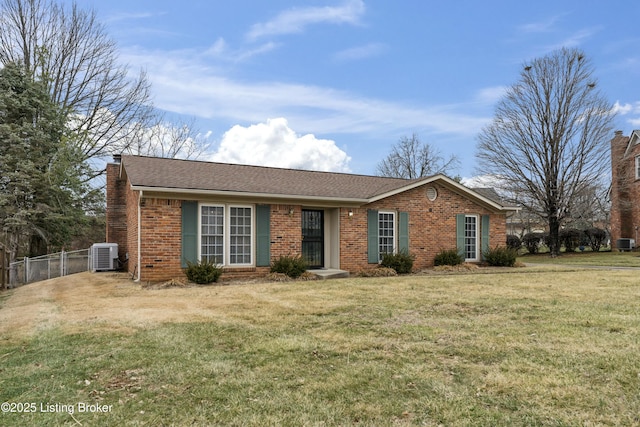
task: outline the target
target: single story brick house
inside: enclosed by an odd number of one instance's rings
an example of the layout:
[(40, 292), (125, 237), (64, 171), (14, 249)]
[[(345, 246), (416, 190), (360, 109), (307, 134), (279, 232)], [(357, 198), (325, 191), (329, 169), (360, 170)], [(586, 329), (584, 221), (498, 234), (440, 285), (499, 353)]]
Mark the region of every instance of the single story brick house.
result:
[(611, 240), (612, 248), (616, 247), (619, 239), (636, 239), (635, 245), (639, 245), (638, 238), (638, 231), (640, 227), (640, 130), (633, 130), (629, 136), (625, 136), (622, 131), (616, 131), (610, 143), (611, 150), (612, 181), (610, 194), (611, 202), (611, 214), (610, 218), (611, 228)]
[(495, 200), (495, 193), (470, 189), (443, 175), (410, 180), (371, 176), (124, 155), (114, 157), (114, 162), (107, 165), (107, 243), (118, 243), (120, 258), (138, 281), (159, 281), (181, 277), (187, 262), (205, 258), (222, 265), (225, 271), (223, 277), (267, 275), (271, 261), (282, 255), (302, 255), (315, 269), (337, 269), (353, 273), (376, 267), (383, 253), (405, 250), (415, 256), (414, 270), (433, 266), (434, 257), (440, 250), (458, 248), (468, 262), (480, 262), (483, 249), (506, 243), (506, 216), (518, 209)]

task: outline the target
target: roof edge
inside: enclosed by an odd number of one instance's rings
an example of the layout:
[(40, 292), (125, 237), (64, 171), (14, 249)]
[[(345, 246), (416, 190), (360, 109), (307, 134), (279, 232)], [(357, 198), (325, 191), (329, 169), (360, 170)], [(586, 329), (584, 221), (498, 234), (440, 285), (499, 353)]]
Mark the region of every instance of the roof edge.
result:
[(259, 193), (217, 190), (188, 189), (176, 188), (140, 186), (132, 185), (131, 189), (137, 191), (157, 193), (181, 194), (194, 196), (198, 195), (203, 196), (217, 196), (238, 197), (254, 199), (264, 199), (291, 200), (317, 202), (330, 202), (334, 203), (339, 202), (357, 205), (361, 205), (369, 203), (368, 199), (343, 198), (339, 197), (334, 198), (330, 197), (316, 196), (310, 196), (287, 194)]

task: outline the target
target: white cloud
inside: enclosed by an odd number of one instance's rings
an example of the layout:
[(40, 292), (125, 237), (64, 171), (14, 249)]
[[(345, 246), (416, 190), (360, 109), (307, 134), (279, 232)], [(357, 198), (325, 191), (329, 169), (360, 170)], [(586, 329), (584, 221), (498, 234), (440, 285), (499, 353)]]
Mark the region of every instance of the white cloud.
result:
[(558, 22), (563, 18), (565, 14), (560, 14), (549, 17), (545, 20), (536, 21), (521, 25), (518, 28), (521, 32), (526, 33), (546, 33), (554, 31)]
[(480, 90), (476, 93), (476, 99), (480, 102), (484, 103), (491, 104), (495, 103), (502, 99), (506, 94), (508, 87), (506, 86), (496, 86), (484, 88)]
[[(202, 53), (202, 58), (210, 57), (214, 59), (226, 62), (241, 62), (249, 59), (255, 56), (264, 54), (274, 50), (280, 46), (276, 43), (272, 42), (265, 43), (256, 47), (241, 49), (232, 50), (223, 38), (218, 38), (211, 46)], [(192, 52), (193, 57), (197, 57), (198, 53), (196, 52)]]
[(473, 136), (491, 119), (457, 112), (469, 106), (446, 105), (422, 106), (371, 98), (347, 91), (318, 86), (274, 81), (257, 81), (247, 82), (230, 77), (219, 65), (206, 65), (205, 54), (192, 50), (157, 52), (125, 51), (121, 57), (126, 63), (135, 64), (153, 71), (148, 77), (153, 86), (155, 105), (159, 108), (188, 116), (225, 120), (235, 122), (261, 122), (266, 117), (286, 117), (293, 127), (304, 132), (325, 133), (367, 133), (377, 138), (383, 135), (395, 138), (399, 132), (404, 132), (408, 129), (423, 129), (428, 132)]
[(234, 126), (224, 134), (218, 150), (210, 156), (210, 160), (219, 162), (312, 170), (348, 172), (351, 158), (331, 140), (319, 139), (311, 134), (301, 136), (289, 127), (286, 119), (282, 118), (268, 119), (267, 122), (244, 127), (239, 125)]
[(622, 104), (621, 105), (619, 101), (616, 101), (613, 107), (613, 113), (616, 113), (621, 115), (625, 115), (631, 113), (639, 113), (640, 111), (640, 102), (636, 102), (635, 105), (628, 103)]
[(334, 55), (334, 59), (338, 61), (342, 61), (359, 60), (379, 55), (383, 53), (386, 49), (386, 45), (379, 43), (371, 43), (366, 45), (354, 47), (349, 49), (342, 50)]
[(339, 6), (314, 7), (294, 8), (282, 12), (270, 21), (254, 24), (251, 28), (247, 35), (248, 39), (253, 40), (267, 36), (297, 33), (303, 32), (307, 26), (320, 23), (328, 23), (339, 24), (344, 23), (353, 24), (357, 24), (365, 9), (363, 0), (348, 0)]
[(640, 101), (636, 101), (635, 103), (628, 103), (622, 104), (618, 101), (616, 101), (611, 112), (622, 116), (631, 115), (636, 117), (631, 117), (627, 118), (626, 122), (636, 128), (640, 127)]

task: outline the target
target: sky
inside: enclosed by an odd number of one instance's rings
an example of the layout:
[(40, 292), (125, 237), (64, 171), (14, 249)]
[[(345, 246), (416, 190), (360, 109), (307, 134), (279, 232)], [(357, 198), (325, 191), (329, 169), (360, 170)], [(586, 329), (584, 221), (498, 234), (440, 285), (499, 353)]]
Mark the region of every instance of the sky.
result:
[(635, 23), (640, 15), (640, 1), (616, 1), (521, 1), (335, 0), (294, 1), (290, 0), (177, 1), (173, 0), (76, 0), (79, 7), (93, 10), (119, 48), (120, 59), (135, 74), (144, 69), (152, 86), (154, 105), (170, 116), (193, 119), (197, 130), (212, 144), (202, 160), (374, 175), (378, 164), (401, 138), (416, 134), (420, 140), (439, 150), (443, 157), (457, 156), (460, 167), (449, 174), (466, 178), (491, 172), (478, 169), (475, 158), (478, 132), (492, 120), (495, 106), (507, 87), (516, 83), (524, 64), (563, 47), (582, 49), (592, 64), (599, 88), (618, 113), (613, 127), (627, 134), (640, 127), (640, 36)]

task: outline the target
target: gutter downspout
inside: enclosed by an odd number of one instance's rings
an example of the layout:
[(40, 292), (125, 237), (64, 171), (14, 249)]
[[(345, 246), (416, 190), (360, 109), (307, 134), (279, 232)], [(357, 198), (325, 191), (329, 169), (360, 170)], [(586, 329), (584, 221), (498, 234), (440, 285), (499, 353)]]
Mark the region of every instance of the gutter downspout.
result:
[(137, 264), (138, 268), (137, 277), (134, 281), (139, 282), (141, 279), (141, 202), (143, 194), (143, 190), (140, 190), (139, 194), (137, 210)]

